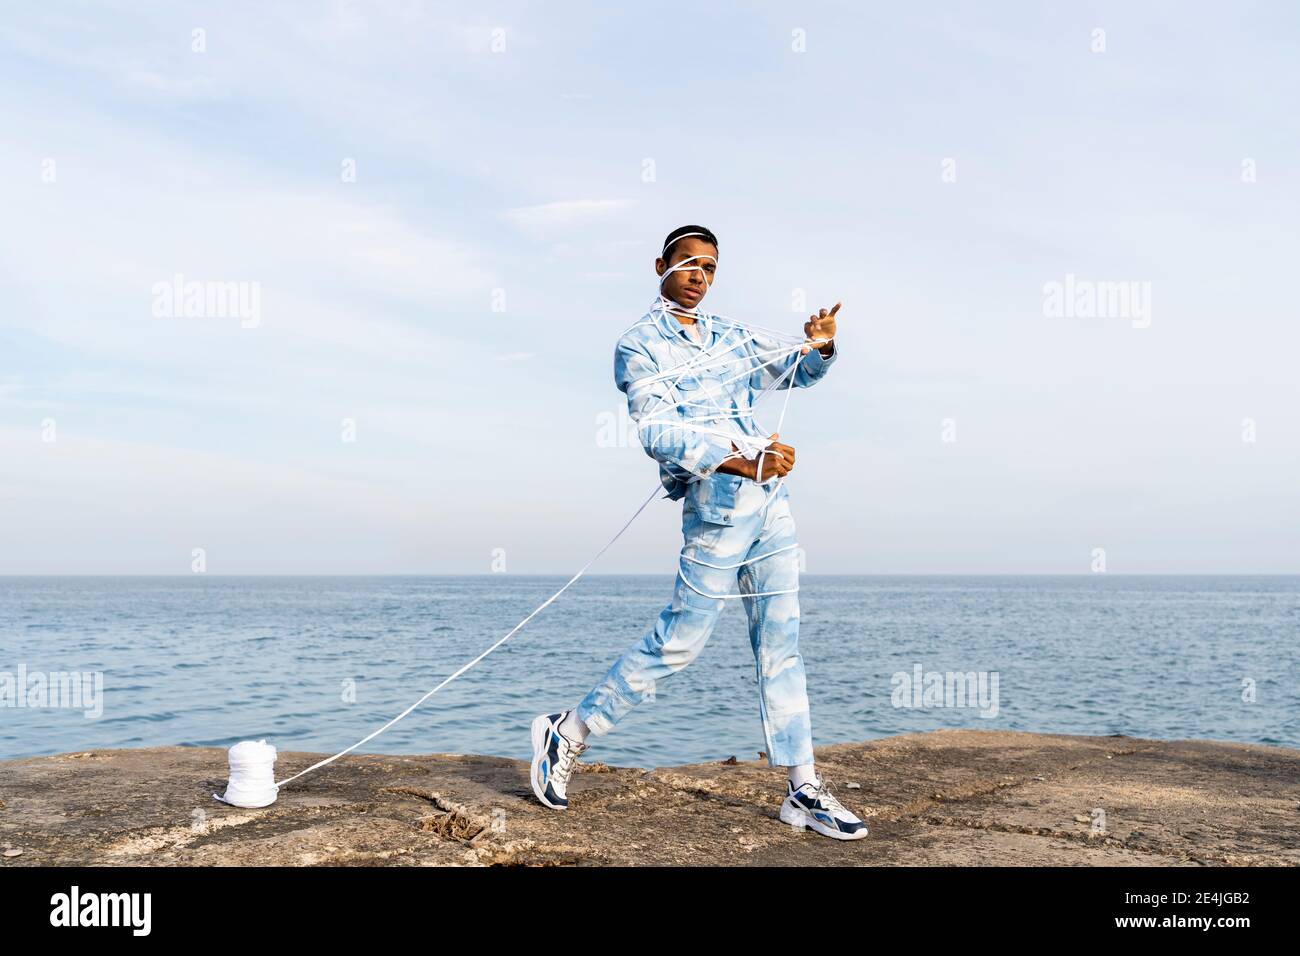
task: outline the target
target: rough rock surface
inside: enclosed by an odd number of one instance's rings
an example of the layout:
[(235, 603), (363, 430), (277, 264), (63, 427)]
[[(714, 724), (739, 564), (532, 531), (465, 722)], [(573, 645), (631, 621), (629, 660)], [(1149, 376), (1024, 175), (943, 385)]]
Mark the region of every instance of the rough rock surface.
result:
[[(541, 807), (530, 792), (526, 762), (496, 757), (433, 754), (416, 756), (351, 755), (284, 788), (275, 804), (257, 811), (228, 807), (210, 796), (224, 790), (227, 772), (225, 749), (177, 747), (78, 753), (0, 762), (0, 866), (129, 865), (828, 865), (1295, 865), (1300, 863), (1300, 750), (1223, 743), (953, 730), (823, 747), (817, 753), (819, 770), (845, 804), (867, 819), (871, 832), (865, 840), (843, 843), (787, 827), (777, 819), (785, 775), (762, 760), (723, 761), (653, 771), (583, 763), (571, 786), (568, 812)], [(276, 765), (279, 780), (319, 759), (321, 755), (286, 751)]]

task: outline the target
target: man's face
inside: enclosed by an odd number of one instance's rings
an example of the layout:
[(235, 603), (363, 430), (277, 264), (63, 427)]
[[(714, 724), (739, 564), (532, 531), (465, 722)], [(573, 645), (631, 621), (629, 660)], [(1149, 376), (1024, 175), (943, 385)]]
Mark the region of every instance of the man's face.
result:
[[(665, 297), (688, 309), (696, 307), (707, 293), (715, 276), (717, 249), (713, 244), (699, 237), (690, 237), (677, 241), (670, 254), (670, 262), (660, 258), (655, 263), (656, 273), (661, 277), (673, 266), (685, 262), (685, 267), (668, 275), (661, 283), (661, 292)], [(712, 258), (691, 258), (696, 256), (707, 256)]]

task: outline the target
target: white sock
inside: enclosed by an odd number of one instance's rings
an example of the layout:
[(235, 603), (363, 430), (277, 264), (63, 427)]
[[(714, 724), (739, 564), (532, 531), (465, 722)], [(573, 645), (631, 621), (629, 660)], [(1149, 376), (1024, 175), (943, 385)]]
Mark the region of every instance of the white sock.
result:
[(813, 764), (807, 764), (803, 765), (797, 765), (789, 767), (789, 778), (793, 789), (797, 789), (805, 783), (811, 783), (816, 784), (817, 778), (815, 773)]
[(578, 717), (576, 709), (569, 711), (565, 718), (561, 721), (558, 727), (561, 733), (570, 739), (585, 742), (589, 732), (587, 725)]

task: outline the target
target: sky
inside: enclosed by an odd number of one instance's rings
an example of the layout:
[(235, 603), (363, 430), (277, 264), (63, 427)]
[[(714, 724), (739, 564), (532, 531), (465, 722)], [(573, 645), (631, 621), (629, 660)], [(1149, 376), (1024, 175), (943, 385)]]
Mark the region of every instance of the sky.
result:
[[(11, 6), (0, 32), (0, 574), (383, 574), (572, 573), (600, 550), (658, 484), (656, 465), (622, 427), (626, 402), (613, 383), (613, 344), (656, 294), (652, 262), (667, 231), (700, 222), (719, 234), (719, 272), (704, 309), (796, 333), (812, 310), (840, 301), (837, 361), (824, 381), (792, 396), (781, 437), (799, 451), (788, 488), (808, 573), (1300, 573), (1300, 395), (1294, 273), (1300, 250), (1299, 14), (1290, 3), (862, 4), (455, 4), (407, 2), (327, 4), (70, 3)], [(680, 502), (654, 500), (592, 572), (672, 574), (681, 542)], [(167, 297), (175, 283), (237, 294), (194, 311)]]

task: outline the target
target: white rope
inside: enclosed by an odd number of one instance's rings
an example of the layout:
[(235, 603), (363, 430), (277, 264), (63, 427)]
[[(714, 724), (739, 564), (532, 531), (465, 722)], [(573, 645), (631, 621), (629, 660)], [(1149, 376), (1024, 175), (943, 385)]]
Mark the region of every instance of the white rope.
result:
[(658, 484), (651, 494), (613, 537), (562, 587), (521, 621), (505, 635), (475, 658), (461, 667), (396, 717), (380, 728), (346, 749), (276, 784), (277, 789), (297, 778), (329, 764), (377, 736), (407, 716), (426, 700), (481, 661), (512, 636), (541, 611), (552, 603), (583, 575), (590, 566), (621, 536), (661, 489)]
[[(704, 597), (724, 600), (795, 593), (799, 592), (799, 587), (757, 592), (747, 592), (720, 594), (711, 594), (701, 590), (693, 584), (685, 574), (679, 571), (679, 576), (683, 582), (694, 591)], [(713, 565), (682, 553), (682, 559), (717, 569), (728, 570), (741, 567), (774, 555), (798, 547), (798, 542), (727, 566)], [(763, 513), (783, 482), (785, 476), (780, 476), (770, 492), (766, 495), (763, 504), (757, 513)], [(759, 452), (755, 467), (756, 481), (762, 486), (762, 466), (766, 448)], [(784, 418), (790, 394), (794, 388), (788, 388), (776, 432), (778, 435)], [(798, 366), (798, 362), (792, 362), (789, 368), (777, 382), (794, 373)]]
[(683, 554), (682, 558), (686, 560), (712, 568), (722, 570), (728, 570), (740, 567), (788, 550), (799, 548), (798, 543), (793, 543), (736, 563), (724, 565), (713, 564), (694, 557)]
[[(225, 796), (214, 794), (214, 798), (237, 806), (260, 807), (274, 802), (280, 788), (305, 775), (326, 766), (372, 740), (403, 719), (443, 688), (475, 666), (504, 643), (567, 590), (619, 539), (662, 488), (658, 482), (653, 491), (619, 530), (591, 559), (558, 590), (492, 645), (454, 672), (391, 720), (347, 748), (280, 781), (274, 781), (273, 767), (276, 757), (275, 748), (264, 741), (242, 741), (229, 749), (230, 776)], [(714, 315), (715, 320), (731, 327), (716, 343), (666, 371), (631, 384), (636, 386), (664, 380), (677, 371), (677, 375), (668, 390), (681, 392), (676, 386), (688, 372), (697, 372), (713, 366), (699, 364), (715, 349), (726, 341), (733, 331), (748, 331), (743, 324)], [(756, 372), (804, 347), (829, 340), (801, 339), (796, 342), (742, 356), (745, 360), (777, 354), (774, 358), (755, 367), (751, 364), (746, 372), (718, 384), (717, 388)], [(758, 453), (756, 476), (761, 477), (762, 458), (769, 440), (742, 433), (737, 427), (735, 434), (720, 430), (712, 430), (735, 441), (739, 439), (738, 450), (722, 460), (729, 460), (756, 445)], [(714, 391), (709, 396), (718, 415), (737, 422), (745, 418), (753, 418), (752, 407), (732, 413), (718, 407)], [(800, 363), (795, 360), (784, 373), (763, 389), (760, 398), (779, 386), (786, 378), (794, 375)], [(661, 293), (657, 310), (671, 316), (682, 308), (676, 303), (664, 298)], [(739, 567), (798, 546), (792, 545), (726, 567)], [(752, 331), (724, 352), (729, 352), (753, 342), (756, 337)], [(722, 595), (713, 597), (734, 598), (792, 592), (788, 590), (750, 594)], [(780, 418), (782, 423), (794, 383), (790, 380)], [(764, 509), (783, 482), (783, 475), (764, 500)], [(669, 406), (669, 410), (702, 403), (683, 400)], [(673, 426), (690, 430), (694, 424), (676, 419)], [(771, 332), (775, 341), (794, 337), (787, 333)], [(639, 427), (660, 421), (652, 414), (648, 423), (643, 418), (637, 422)], [(656, 412), (667, 398), (666, 394), (650, 411)], [(679, 271), (688, 259), (664, 273)], [(701, 314), (692, 309), (686, 311), (698, 320)], [(697, 256), (690, 259), (707, 258), (717, 260), (710, 256)], [(693, 475), (691, 481), (698, 481), (700, 476)], [(707, 430), (694, 425), (694, 430)], [(687, 557), (697, 563), (706, 563)], [(729, 359), (737, 363), (741, 359)]]

